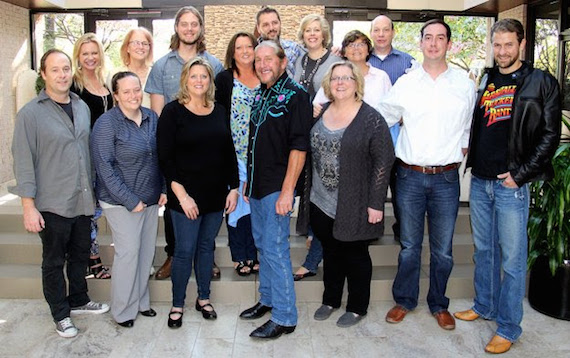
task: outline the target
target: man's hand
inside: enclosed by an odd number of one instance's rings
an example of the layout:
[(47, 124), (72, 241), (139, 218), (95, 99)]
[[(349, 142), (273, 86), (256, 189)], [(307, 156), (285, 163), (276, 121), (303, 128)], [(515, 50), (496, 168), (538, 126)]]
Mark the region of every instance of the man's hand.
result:
[(163, 193), (164, 194), (161, 194), (159, 198), (158, 205), (161, 207), (167, 204), (167, 195)]
[(284, 191), (281, 191), (279, 196), (276, 202), (275, 207), (276, 213), (279, 215), (284, 216), (291, 213), (292, 211), (294, 197), (293, 196), (293, 192), (289, 193)]
[(45, 222), (40, 212), (36, 208), (34, 204), (33, 199), (29, 198), (22, 198), (23, 214), (24, 227), (28, 232), (37, 233), (41, 232), (45, 227)]
[(377, 224), (381, 222), (383, 218), (383, 211), (370, 208), (370, 207), (367, 208), (368, 218), (368, 222), (371, 224)]
[(502, 185), (508, 188), (516, 189), (518, 186), (511, 176), (510, 172), (508, 172), (501, 174), (497, 175), (497, 178), (500, 179), (504, 179)]
[(320, 114), (322, 110), (322, 104), (318, 104), (317, 103), (313, 104), (313, 118), (317, 118)]

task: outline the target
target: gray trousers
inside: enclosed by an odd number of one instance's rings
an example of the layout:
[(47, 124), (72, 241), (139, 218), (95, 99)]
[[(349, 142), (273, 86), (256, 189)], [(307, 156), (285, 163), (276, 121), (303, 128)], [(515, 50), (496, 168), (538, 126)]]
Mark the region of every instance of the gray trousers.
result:
[(150, 309), (150, 299), (148, 282), (150, 270), (154, 257), (158, 226), (158, 205), (153, 205), (138, 213), (133, 213), (122, 207), (116, 207), (103, 209), (105, 215), (112, 232), (115, 252), (112, 272), (111, 313), (116, 322), (123, 322), (135, 319), (139, 311), (145, 311)]

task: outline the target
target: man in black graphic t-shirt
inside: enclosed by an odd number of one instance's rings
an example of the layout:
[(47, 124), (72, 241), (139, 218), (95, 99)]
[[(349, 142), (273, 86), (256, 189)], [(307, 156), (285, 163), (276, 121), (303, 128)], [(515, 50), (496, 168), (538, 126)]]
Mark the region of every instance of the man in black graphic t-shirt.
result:
[(560, 135), (560, 97), (558, 83), (552, 76), (521, 61), (518, 56), (525, 46), (524, 31), (520, 22), (512, 19), (504, 19), (496, 23), (491, 30), (494, 58), (497, 65), (488, 71), (482, 81), (475, 110), (467, 166), (472, 166), (472, 177), (470, 198), (471, 220), (475, 249), (474, 259), (475, 263), (474, 283), (476, 295), (472, 309), (455, 313), (455, 317), (462, 320), (471, 321), (480, 317), (497, 321), (497, 331), (485, 348), (488, 353), (505, 353), (522, 333), (521, 324), (523, 313), (522, 303), (525, 292), (527, 252), (527, 227), (529, 207), (529, 181), (550, 179), (553, 174), (551, 159), (556, 149)]

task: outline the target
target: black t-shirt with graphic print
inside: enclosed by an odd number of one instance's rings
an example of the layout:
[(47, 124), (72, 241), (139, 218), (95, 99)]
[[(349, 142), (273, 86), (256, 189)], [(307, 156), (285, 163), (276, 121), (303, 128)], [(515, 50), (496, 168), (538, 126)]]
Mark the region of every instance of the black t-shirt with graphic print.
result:
[(509, 74), (503, 74), (497, 73), (494, 77), (490, 79), (478, 105), (474, 126), (477, 126), (478, 135), (474, 140), (470, 150), (473, 156), (472, 174), (484, 179), (496, 179), (498, 175), (508, 171), (507, 163), (508, 149), (508, 142), (511, 118), (512, 107), (514, 96), (516, 89), (516, 79), (523, 67), (514, 72)]

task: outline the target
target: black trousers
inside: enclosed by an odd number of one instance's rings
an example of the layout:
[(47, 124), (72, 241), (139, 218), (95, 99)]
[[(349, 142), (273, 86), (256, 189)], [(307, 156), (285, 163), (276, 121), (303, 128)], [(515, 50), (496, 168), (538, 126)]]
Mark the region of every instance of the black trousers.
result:
[(323, 248), (323, 264), (324, 274), (323, 279), (324, 285), (323, 304), (337, 308), (341, 306), (341, 302), (345, 279), (348, 285), (348, 298), (346, 311), (362, 315), (366, 315), (370, 297), (370, 290), (372, 271), (372, 263), (368, 249), (370, 241), (366, 240), (347, 242), (336, 240), (333, 236), (333, 230), (334, 220), (328, 216), (311, 202), (310, 213), (310, 222), (315, 235), (321, 241)]
[[(72, 218), (67, 218), (48, 212), (41, 212), (45, 222), (45, 227), (39, 234), (43, 244), (42, 261), (42, 280), (44, 296), (50, 308), (53, 319), (58, 321), (70, 316), (70, 308), (84, 305), (90, 301), (87, 293), (88, 288), (85, 276), (89, 258), (91, 241), (90, 236), (91, 216), (79, 216)], [(65, 264), (69, 285), (69, 293), (63, 272)]]

